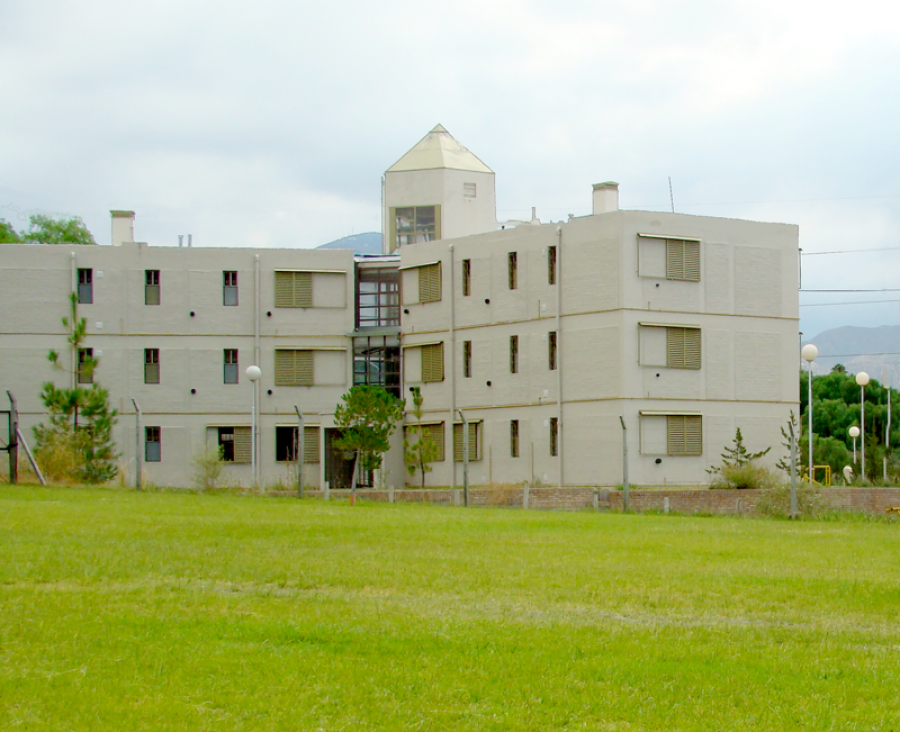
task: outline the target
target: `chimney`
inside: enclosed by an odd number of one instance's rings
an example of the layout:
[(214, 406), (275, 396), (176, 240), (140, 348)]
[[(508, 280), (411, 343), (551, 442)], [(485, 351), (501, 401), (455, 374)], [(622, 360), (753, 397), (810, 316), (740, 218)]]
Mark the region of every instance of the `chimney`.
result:
[(124, 243), (134, 243), (134, 226), (135, 212), (123, 210), (111, 210), (111, 244), (118, 247)]
[(605, 182), (593, 185), (593, 215), (597, 215), (619, 210), (618, 193), (618, 183), (614, 182)]

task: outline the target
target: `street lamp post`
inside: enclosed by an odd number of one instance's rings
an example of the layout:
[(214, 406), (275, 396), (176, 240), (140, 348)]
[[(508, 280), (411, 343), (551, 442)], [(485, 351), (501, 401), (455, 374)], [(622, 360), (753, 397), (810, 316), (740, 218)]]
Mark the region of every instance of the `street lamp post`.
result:
[(853, 459), (854, 465), (856, 462), (856, 440), (860, 433), (860, 429), (854, 425), (850, 427), (848, 431), (850, 436), (853, 438)]
[(863, 483), (866, 479), (865, 462), (865, 430), (864, 407), (864, 398), (865, 386), (869, 383), (870, 379), (869, 375), (865, 372), (859, 372), (856, 376), (856, 382), (861, 388), (861, 410), (860, 429), (861, 439), (860, 443), (861, 465), (861, 471)]
[(818, 350), (816, 346), (812, 344), (807, 344), (802, 348), (801, 353), (802, 358), (808, 362), (808, 413), (809, 453), (808, 472), (810, 485), (812, 485), (814, 476), (813, 439), (813, 421), (812, 362), (818, 357)]
[(245, 373), (251, 383), (251, 414), (252, 418), (251, 427), (251, 463), (254, 485), (258, 487), (260, 482), (258, 477), (257, 470), (257, 401), (256, 397), (257, 387), (257, 383), (262, 374), (261, 369), (257, 365), (252, 365), (247, 368)]

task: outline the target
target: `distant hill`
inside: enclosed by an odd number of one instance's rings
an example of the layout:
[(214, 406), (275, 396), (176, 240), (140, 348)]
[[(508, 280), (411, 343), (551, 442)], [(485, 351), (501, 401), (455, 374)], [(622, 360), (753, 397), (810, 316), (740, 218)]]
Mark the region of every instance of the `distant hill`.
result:
[(816, 344), (820, 355), (813, 364), (815, 373), (827, 373), (838, 363), (843, 364), (849, 374), (865, 370), (873, 379), (882, 380), (882, 370), (886, 373), (887, 380), (894, 388), (900, 384), (900, 326), (881, 326), (869, 328), (854, 326), (847, 326), (827, 330), (804, 342)]
[(317, 247), (319, 249), (351, 249), (357, 254), (363, 255), (382, 254), (382, 235), (377, 232), (370, 232), (347, 236), (342, 238)]

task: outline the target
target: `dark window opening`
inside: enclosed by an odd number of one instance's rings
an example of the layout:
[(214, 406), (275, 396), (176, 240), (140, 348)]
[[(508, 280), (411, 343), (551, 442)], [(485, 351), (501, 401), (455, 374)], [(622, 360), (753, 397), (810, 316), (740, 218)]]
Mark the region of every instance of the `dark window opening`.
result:
[(510, 420), (510, 451), (511, 457), (518, 458), (519, 456), (519, 420)]
[(464, 259), (462, 262), (462, 296), (471, 296), (471, 259)]
[(555, 285), (557, 280), (557, 246), (550, 246), (548, 249), (548, 283), (551, 285)]
[(509, 290), (516, 290), (518, 285), (517, 276), (517, 252), (510, 252), (508, 255), (508, 278)]
[(514, 374), (518, 372), (518, 335), (512, 335), (509, 340), (509, 361), (510, 373)]

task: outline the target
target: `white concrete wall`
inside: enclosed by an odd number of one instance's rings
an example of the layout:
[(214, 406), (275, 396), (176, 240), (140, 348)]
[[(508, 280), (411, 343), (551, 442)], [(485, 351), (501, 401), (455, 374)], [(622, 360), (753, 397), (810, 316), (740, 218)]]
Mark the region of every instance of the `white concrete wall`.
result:
[[(45, 356), (53, 348), (69, 361), (66, 333), (60, 321), (67, 313), (75, 268), (93, 268), (93, 304), (79, 304), (78, 315), (87, 319), (86, 347), (93, 348), (100, 361), (94, 379), (110, 391), (112, 405), (121, 413), (115, 436), (126, 469), (134, 463), (134, 419), (131, 398), (137, 399), (144, 413), (144, 426), (162, 426), (162, 462), (146, 466), (148, 480), (177, 485), (188, 485), (191, 458), (205, 447), (207, 425), (250, 425), (251, 390), (243, 371), (256, 360), (264, 373), (259, 383), (261, 426), (260, 464), (264, 483), (281, 479), (289, 467), (275, 461), (275, 425), (295, 423), (294, 404), (303, 410), (307, 424), (331, 426), (334, 407), (352, 382), (350, 336), (354, 327), (354, 262), (350, 251), (327, 251), (179, 248), (126, 244), (115, 247), (79, 247), (20, 245), (0, 245), (0, 288), (7, 313), (0, 323), (0, 387), (16, 393), (27, 437), (45, 414), (38, 395), (45, 381), (68, 386), (72, 376), (54, 369)], [(314, 273), (314, 308), (274, 308), (274, 271), (278, 269), (334, 270), (340, 273)], [(315, 348), (316, 385), (312, 387), (274, 386), (274, 353), (276, 348)], [(145, 269), (160, 269), (160, 306), (144, 305), (144, 273)], [(160, 350), (160, 384), (143, 383), (144, 348)], [(239, 384), (224, 384), (223, 349), (239, 349)], [(238, 271), (239, 305), (223, 305), (223, 270)], [(226, 480), (251, 483), (250, 466), (228, 465)], [(307, 465), (304, 472), (310, 485), (320, 484), (319, 465)], [(256, 313), (255, 257), (259, 257), (259, 309)], [(255, 352), (255, 330), (259, 330), (259, 357)]]

